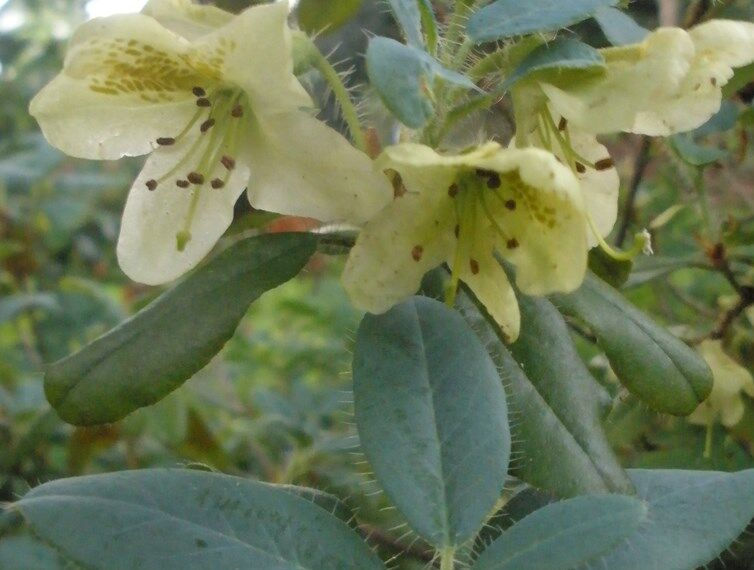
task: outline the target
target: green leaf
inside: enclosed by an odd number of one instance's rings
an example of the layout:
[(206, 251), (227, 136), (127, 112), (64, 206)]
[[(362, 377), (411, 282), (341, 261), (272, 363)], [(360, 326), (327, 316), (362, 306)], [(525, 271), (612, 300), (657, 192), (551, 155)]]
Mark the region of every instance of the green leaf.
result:
[(68, 565), (52, 548), (29, 536), (19, 535), (21, 536), (11, 536), (0, 539), (0, 568), (6, 570), (64, 570), (68, 568), (73, 570), (73, 566)]
[(503, 86), (508, 89), (518, 81), (533, 73), (545, 71), (555, 71), (567, 69), (578, 70), (601, 68), (605, 67), (604, 59), (598, 50), (577, 40), (568, 38), (560, 39), (544, 44), (533, 51), (525, 58), (505, 81)]
[(404, 32), (408, 44), (418, 48), (423, 49), (425, 45), (422, 29), (422, 16), (419, 5), (419, 0), (388, 0), (394, 15)]
[(302, 29), (309, 34), (330, 33), (336, 30), (356, 15), (362, 4), (362, 0), (340, 0), (336, 2), (329, 0), (299, 0), (297, 12), (298, 21)]
[(609, 42), (615, 46), (619, 46), (638, 43), (642, 42), (650, 32), (635, 22), (631, 17), (620, 10), (610, 7), (601, 7), (595, 12), (594, 17)]
[(714, 134), (723, 133), (732, 129), (737, 125), (739, 116), (739, 110), (737, 105), (730, 101), (722, 101), (719, 111), (714, 115), (704, 124), (693, 131), (693, 137), (702, 137)]
[(527, 516), (504, 533), (484, 550), (472, 570), (569, 570), (580, 564), (584, 564), (605, 553), (636, 530), (647, 518), (647, 505), (642, 501), (631, 497), (619, 495), (596, 495), (578, 497), (544, 507)]
[(88, 568), (107, 570), (203, 570), (209, 568), (288, 569), (295, 570), (333, 568), (361, 570), (385, 568), (366, 544), (343, 522), (320, 507), (283, 488), (229, 476), (199, 471), (154, 469), (58, 480), (35, 488), (16, 504), (36, 534)]
[(588, 267), (592, 272), (615, 288), (619, 288), (625, 284), (631, 274), (634, 263), (632, 260), (617, 260), (608, 254), (600, 247), (594, 247), (589, 251), (588, 258)]
[(754, 81), (754, 63), (734, 69), (734, 75), (728, 83), (723, 88), (723, 98), (729, 98), (752, 82)]
[(249, 305), (263, 293), (293, 278), (306, 263), (316, 247), (316, 236), (296, 232), (292, 234), (269, 234), (241, 241), (230, 247), (134, 316), (73, 355), (51, 365), (45, 374), (45, 390), (49, 401), (64, 420), (77, 425), (91, 425), (115, 421), (141, 407), (155, 403), (175, 389), (207, 364), (233, 334)]
[(473, 14), (469, 21), (467, 31), (470, 38), (476, 42), (491, 41), (538, 32), (554, 30), (575, 24), (590, 17), (598, 8), (617, 5), (618, 0), (570, 0), (566, 2), (559, 0), (529, 0), (525, 3), (518, 0), (497, 0)]
[(520, 459), (511, 464), (511, 474), (534, 486), (552, 491), (564, 497), (587, 493), (631, 490), (631, 484), (608, 445), (600, 420), (602, 411), (609, 403), (609, 396), (591, 376), (576, 352), (563, 318), (547, 299), (535, 299), (519, 295), (522, 318), (522, 330), (519, 338), (509, 351), (501, 341), (499, 331), (469, 301), (460, 305), (463, 316), (477, 333), (491, 356), (508, 388), (511, 409), (516, 410), (516, 421), (512, 423), (514, 447), (512, 452)]
[(677, 415), (689, 415), (709, 394), (712, 387), (712, 376), (708, 366), (700, 356), (684, 343), (631, 304), (619, 293), (596, 277), (589, 275), (578, 291), (565, 295), (553, 295), (552, 300), (563, 313), (586, 323), (591, 329), (610, 362), (611, 367), (628, 390), (656, 410)]
[(728, 152), (722, 149), (699, 145), (689, 134), (679, 134), (669, 137), (669, 144), (679, 158), (691, 166), (703, 167), (708, 166), (722, 160), (728, 156)]
[(378, 92), (388, 109), (402, 122), (410, 128), (417, 129), (423, 126), (434, 113), (433, 97), (432, 92), (435, 80), (441, 79), (468, 89), (476, 89), (474, 83), (465, 76), (447, 69), (425, 52), (411, 46), (407, 46), (389, 38), (375, 37), (370, 41), (366, 56), (367, 69), (371, 84)]
[(621, 545), (593, 564), (593, 568), (608, 568), (612, 570), (657, 569), (668, 570), (686, 570), (703, 566), (715, 558), (741, 534), (754, 516), (754, 470), (731, 473), (673, 470), (631, 470), (630, 475), (636, 486), (638, 496), (649, 503), (648, 520)]
[(494, 364), (478, 340), (459, 315), (438, 301), (421, 297), (415, 297), (380, 316), (366, 315), (358, 331), (353, 366), (356, 421), (362, 447), (374, 470), (377, 480), (417, 533), (439, 547), (462, 544), (476, 534), (499, 498), (505, 481), (510, 449), (510, 441), (505, 394)]

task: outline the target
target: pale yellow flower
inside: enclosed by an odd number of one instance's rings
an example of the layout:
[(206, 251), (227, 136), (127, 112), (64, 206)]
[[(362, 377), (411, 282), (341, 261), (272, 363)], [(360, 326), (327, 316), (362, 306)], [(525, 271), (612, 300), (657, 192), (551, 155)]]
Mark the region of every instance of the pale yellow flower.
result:
[(550, 153), (535, 148), (504, 149), (495, 143), (489, 143), (462, 154), (442, 155), (423, 145), (406, 143), (387, 148), (378, 162), (381, 167), (396, 171), (405, 191), (364, 227), (348, 259), (343, 278), (346, 289), (356, 307), (379, 314), (416, 293), (424, 273), (446, 261), (452, 269), (452, 291), (461, 280), (470, 287), (510, 340), (516, 339), (519, 331), (520, 318), (513, 288), (495, 256), (499, 255), (515, 266), (517, 286), (526, 294), (542, 295), (557, 291), (572, 291), (582, 283), (586, 268), (587, 244), (584, 228), (584, 204), (576, 177)]
[(107, 160), (152, 153), (131, 189), (124, 213), (117, 251), (121, 267), (133, 279), (150, 285), (170, 281), (196, 265), (210, 250), (231, 223), (235, 202), (247, 186), (250, 203), (259, 209), (329, 221), (365, 222), (388, 202), (392, 193), (386, 178), (374, 169), (370, 159), (304, 109), (313, 107), (311, 99), (293, 74), (290, 31), (287, 25), (288, 6), (283, 2), (253, 7), (234, 17), (212, 8), (195, 6), (184, 0), (152, 0), (145, 13), (94, 19), (81, 26), (72, 38), (62, 72), (33, 99), (30, 108), (50, 143), (74, 157)]
[(726, 354), (723, 349), (722, 342), (718, 340), (706, 340), (697, 348), (712, 370), (714, 382), (711, 394), (688, 418), (690, 423), (707, 426), (718, 420), (724, 427), (732, 427), (740, 421), (744, 414), (745, 408), (743, 394), (754, 397), (754, 380), (751, 373)]

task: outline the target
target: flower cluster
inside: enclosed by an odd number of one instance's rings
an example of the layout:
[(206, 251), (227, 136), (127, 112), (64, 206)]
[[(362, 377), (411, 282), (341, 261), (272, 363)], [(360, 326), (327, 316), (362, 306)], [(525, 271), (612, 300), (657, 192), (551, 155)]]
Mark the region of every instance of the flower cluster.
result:
[(83, 25), (73, 36), (62, 72), (33, 99), (31, 109), (49, 142), (73, 156), (100, 160), (151, 154), (128, 195), (117, 252), (122, 269), (135, 280), (151, 284), (168, 282), (189, 270), (204, 258), (231, 223), (235, 203), (244, 190), (255, 209), (362, 226), (342, 279), (353, 302), (365, 311), (382, 312), (416, 292), (425, 272), (445, 262), (450, 269), (449, 303), (461, 282), (468, 286), (512, 341), (519, 333), (518, 307), (505, 264), (514, 270), (516, 287), (525, 294), (539, 295), (575, 290), (585, 277), (588, 248), (604, 242), (616, 220), (619, 177), (607, 150), (595, 136), (619, 131), (665, 136), (699, 127), (720, 108), (723, 87), (738, 66), (754, 62), (754, 24), (714, 20), (691, 29), (660, 28), (639, 44), (600, 50), (606, 64), (601, 72), (586, 74), (540, 74), (522, 80), (512, 89), (518, 132), (508, 148), (492, 142), (456, 152), (443, 152), (412, 141), (389, 146), (375, 162), (313, 116), (311, 99), (295, 76), (286, 1), (253, 7), (237, 16), (186, 0), (151, 0), (141, 14), (95, 19)]

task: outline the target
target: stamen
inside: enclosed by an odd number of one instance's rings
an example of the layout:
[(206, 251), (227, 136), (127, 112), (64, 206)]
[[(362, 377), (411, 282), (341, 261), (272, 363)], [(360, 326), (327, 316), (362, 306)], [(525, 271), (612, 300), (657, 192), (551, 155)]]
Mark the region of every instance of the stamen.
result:
[(202, 97), (198, 99), (197, 98), (196, 105), (199, 107), (209, 107), (211, 106), (211, 102), (208, 98)]
[(236, 104), (231, 111), (231, 116), (235, 118), (238, 118), (243, 117), (244, 111), (243, 106), (240, 104)]
[(582, 174), (586, 172), (586, 168), (583, 163), (576, 161), (578, 162), (575, 162), (576, 171), (581, 174)]
[(479, 273), (480, 269), (478, 261), (472, 258), (469, 261), (470, 270), (473, 275), (477, 275)]
[(561, 117), (561, 118), (558, 125), (558, 130), (560, 131), (564, 131), (567, 127), (568, 123), (567, 119), (564, 118), (566, 117)]
[(236, 160), (231, 157), (227, 155), (225, 155), (221, 158), (221, 162), (224, 167), (229, 171), (234, 169), (236, 164)]
[(224, 187), (226, 182), (218, 178), (216, 178), (211, 181), (211, 187), (214, 189), (220, 189)]
[(183, 189), (187, 188), (191, 185), (190, 184), (188, 180), (180, 179), (177, 180), (176, 181), (176, 186)]
[(457, 184), (455, 183), (454, 183), (449, 186), (448, 190), (448, 194), (451, 198), (455, 198), (459, 192), (459, 188)]
[(517, 205), (515, 200), (511, 199), (505, 201), (504, 205), (508, 210), (513, 211), (516, 209)]
[(197, 86), (192, 89), (192, 93), (197, 97), (202, 98), (200, 97), (205, 97), (206, 93), (205, 89), (201, 87)]
[(196, 172), (192, 172), (187, 175), (187, 180), (191, 183), (195, 185), (200, 185), (204, 184), (205, 178), (201, 173)]
[(509, 240), (508, 240), (506, 244), (507, 248), (510, 249), (514, 249), (518, 248), (520, 244), (519, 243), (517, 239), (513, 238)]
[(501, 184), (501, 179), (498, 173), (492, 173), (492, 175), (488, 178), (487, 183), (487, 187), (490, 189), (495, 189), (500, 188)]
[(153, 191), (157, 188), (158, 184), (157, 180), (151, 179), (147, 181), (146, 182), (146, 186), (149, 191)]
[(597, 171), (603, 171), (608, 169), (613, 168), (614, 164), (613, 160), (609, 156), (608, 158), (602, 159), (596, 162), (594, 166)]
[(215, 125), (216, 123), (215, 119), (211, 118), (202, 123), (200, 127), (200, 132), (205, 133)]
[(175, 144), (176, 140), (175, 138), (169, 137), (161, 137), (156, 139), (156, 143), (161, 146), (170, 146), (174, 144)]

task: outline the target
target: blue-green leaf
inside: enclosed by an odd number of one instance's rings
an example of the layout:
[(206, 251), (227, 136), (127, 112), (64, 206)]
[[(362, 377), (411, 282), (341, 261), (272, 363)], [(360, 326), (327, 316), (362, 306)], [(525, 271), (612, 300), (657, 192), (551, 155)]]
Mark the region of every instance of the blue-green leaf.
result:
[(505, 395), (494, 364), (479, 341), (460, 316), (440, 302), (428, 298), (416, 297), (379, 316), (366, 315), (358, 333), (353, 366), (356, 421), (363, 449), (374, 470), (377, 480), (417, 533), (438, 547), (462, 544), (475, 535), (500, 496), (506, 476), (510, 447)]
[(469, 37), (476, 42), (490, 41), (533, 33), (554, 30), (572, 25), (590, 17), (598, 8), (617, 5), (618, 0), (528, 0), (524, 3), (519, 0), (497, 0), (475, 13), (470, 19), (467, 30)]
[(617, 46), (639, 43), (644, 40), (649, 31), (638, 24), (629, 16), (620, 10), (612, 7), (601, 7), (595, 12), (594, 17), (608, 40), (612, 45)]
[(17, 536), (11, 536), (0, 539), (0, 569), (7, 570), (74, 570), (73, 565), (64, 560), (54, 549), (29, 536), (21, 535)]
[(576, 69), (585, 70), (605, 67), (604, 59), (598, 50), (575, 39), (568, 38), (556, 40), (543, 45), (531, 52), (519, 65), (505, 81), (504, 86), (509, 88), (518, 81), (530, 74), (542, 71), (554, 71), (566, 69)]
[(155, 403), (175, 389), (206, 365), (232, 335), (251, 303), (263, 293), (293, 278), (305, 265), (316, 248), (316, 236), (304, 233), (270, 234), (244, 240), (234, 244), (134, 316), (74, 354), (51, 365), (45, 375), (45, 391), (49, 401), (64, 420), (77, 425), (90, 425), (115, 421), (141, 407)]
[(200, 570), (211, 568), (241, 568), (264, 570), (296, 570), (334, 568), (349, 570), (384, 569), (367, 544), (342, 521), (321, 507), (286, 488), (208, 472), (154, 469), (58, 480), (33, 489), (16, 505), (36, 534), (85, 567), (97, 570)]
[(432, 92), (435, 80), (439, 78), (468, 89), (476, 89), (474, 83), (465, 76), (447, 69), (425, 52), (411, 46), (407, 46), (389, 38), (375, 37), (370, 41), (366, 56), (367, 69), (371, 84), (378, 92), (388, 109), (402, 122), (410, 128), (418, 129), (426, 123), (434, 112), (434, 108)]
[(595, 335), (621, 382), (634, 394), (656, 410), (677, 415), (689, 415), (710, 393), (712, 386), (712, 377), (709, 368), (701, 357), (684, 343), (631, 304), (620, 293), (597, 278), (589, 274), (578, 291), (568, 294), (552, 295), (552, 300), (564, 314), (586, 323)]
[(421, 49), (425, 46), (424, 37), (422, 31), (422, 15), (419, 2), (423, 2), (423, 0), (388, 0), (394, 15), (404, 32), (408, 44)]
[(578, 497), (549, 505), (530, 514), (507, 530), (484, 550), (472, 570), (568, 570), (604, 554), (635, 531), (647, 518), (648, 508), (644, 502), (633, 497), (618, 495), (595, 495)]
[(608, 568), (612, 570), (686, 570), (703, 566), (715, 558), (743, 532), (754, 515), (754, 470), (731, 473), (673, 470), (631, 470), (630, 475), (635, 484), (638, 496), (649, 503), (648, 520), (622, 544), (589, 567), (594, 568)]
[[(472, 303), (466, 291), (459, 291), (457, 308), (485, 346), (506, 386), (511, 409), (516, 410), (516, 420), (511, 423), (514, 444), (512, 453), (521, 459), (511, 463), (511, 474), (536, 487), (550, 491), (562, 497), (588, 493), (631, 492), (632, 485), (610, 448), (601, 425), (601, 418), (610, 402), (609, 395), (591, 376), (576, 351), (563, 318), (547, 299), (536, 299), (518, 295), (522, 314), (522, 330), (512, 354), (502, 341), (499, 328)], [(439, 270), (428, 274), (422, 285), (426, 294), (436, 297), (444, 291), (443, 272)]]
[(726, 158), (728, 156), (728, 152), (722, 149), (701, 145), (694, 140), (690, 134), (677, 134), (668, 138), (671, 147), (680, 159), (692, 166), (701, 167), (708, 166)]

